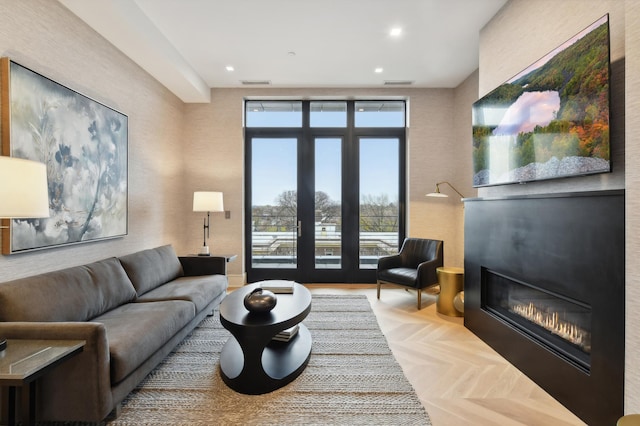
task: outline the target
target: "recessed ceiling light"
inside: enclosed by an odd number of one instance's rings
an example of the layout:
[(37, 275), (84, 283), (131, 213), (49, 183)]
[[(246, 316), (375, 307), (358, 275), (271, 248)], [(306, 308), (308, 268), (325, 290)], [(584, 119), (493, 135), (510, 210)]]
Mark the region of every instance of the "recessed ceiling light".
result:
[(234, 67), (229, 65), (230, 66), (226, 66), (226, 70), (230, 72), (234, 71)]
[(374, 72), (377, 73), (381, 73), (383, 72), (383, 68), (382, 67), (379, 67), (375, 68)]
[(398, 27), (396, 27), (391, 29), (389, 34), (393, 37), (397, 37), (401, 35), (402, 31), (402, 28)]

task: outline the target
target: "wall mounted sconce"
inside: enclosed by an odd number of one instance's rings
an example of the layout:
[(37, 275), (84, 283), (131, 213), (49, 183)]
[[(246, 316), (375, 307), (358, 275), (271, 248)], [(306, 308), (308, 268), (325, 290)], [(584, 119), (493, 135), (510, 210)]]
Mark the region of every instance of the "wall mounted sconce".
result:
[(207, 244), (207, 239), (209, 236), (210, 212), (224, 212), (223, 199), (223, 192), (218, 192), (196, 191), (193, 198), (193, 212), (207, 212), (207, 216), (204, 218), (203, 229), (203, 245), (199, 253), (200, 256), (209, 256), (210, 254), (209, 248)]
[(455, 187), (448, 182), (447, 181), (444, 181), (436, 183), (436, 188), (435, 192), (429, 193), (425, 195), (428, 197), (448, 197), (448, 195), (440, 192), (440, 190), (439, 186), (442, 184), (446, 184), (450, 186), (459, 196), (460, 194), (461, 200), (465, 197), (455, 188)]
[[(17, 219), (50, 217), (46, 165), (42, 163), (8, 156), (0, 156), (0, 219)], [(6, 338), (0, 336), (0, 355), (7, 345)], [(0, 226), (0, 228), (8, 228), (8, 226)]]

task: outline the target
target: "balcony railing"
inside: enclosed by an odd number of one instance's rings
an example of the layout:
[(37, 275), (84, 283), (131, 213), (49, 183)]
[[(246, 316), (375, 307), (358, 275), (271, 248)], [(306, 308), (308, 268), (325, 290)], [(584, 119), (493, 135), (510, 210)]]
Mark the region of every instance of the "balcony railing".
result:
[[(289, 216), (261, 215), (252, 217), (252, 267), (293, 268), (297, 263), (297, 218)], [(360, 231), (359, 254), (361, 268), (375, 268), (378, 257), (398, 253), (398, 229), (397, 224), (388, 224), (398, 218), (394, 216), (368, 216), (361, 218), (361, 223), (370, 228), (376, 228), (370, 231)], [(316, 267), (323, 267), (327, 268), (339, 266), (341, 262), (342, 239), (341, 224), (329, 223), (317, 223), (315, 227), (315, 249)]]

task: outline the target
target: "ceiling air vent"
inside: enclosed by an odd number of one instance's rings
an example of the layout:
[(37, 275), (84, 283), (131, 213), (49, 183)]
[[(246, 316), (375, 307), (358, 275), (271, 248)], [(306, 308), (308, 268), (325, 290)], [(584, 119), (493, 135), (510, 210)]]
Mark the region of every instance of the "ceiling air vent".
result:
[(412, 85), (414, 82), (415, 81), (403, 80), (385, 80), (383, 85), (397, 86)]
[(240, 81), (242, 85), (269, 85), (272, 83), (268, 80), (242, 80)]

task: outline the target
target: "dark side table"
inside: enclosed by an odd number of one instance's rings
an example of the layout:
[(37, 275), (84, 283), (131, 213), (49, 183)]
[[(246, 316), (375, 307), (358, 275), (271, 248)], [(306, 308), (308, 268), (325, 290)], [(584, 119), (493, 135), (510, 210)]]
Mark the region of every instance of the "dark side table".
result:
[(28, 386), (29, 400), (27, 425), (35, 425), (36, 380), (67, 359), (82, 351), (85, 344), (85, 340), (33, 340), (7, 339), (7, 347), (0, 355), (0, 386), (8, 386), (8, 426), (16, 425), (16, 388)]
[(209, 256), (202, 256), (195, 254), (189, 254), (185, 256), (180, 256), (180, 260), (186, 275), (190, 276), (197, 275), (207, 275), (224, 272), (222, 273), (227, 276), (227, 263), (234, 261), (238, 256), (234, 254), (212, 254)]
[[(301, 322), (311, 311), (311, 293), (303, 286), (296, 283), (292, 294), (277, 294), (277, 303), (273, 310), (266, 314), (250, 313), (243, 305), (244, 296), (263, 283), (255, 283), (240, 288), (227, 295), (220, 305), (220, 319), (222, 324), (232, 335), (222, 349), (220, 357), (220, 371), (223, 381), (231, 388), (240, 393), (257, 395), (273, 391), (293, 381), (305, 368), (310, 358), (312, 342), (310, 332)], [(291, 327), (299, 323), (298, 334), (288, 342), (278, 342), (272, 340), (278, 333)]]

